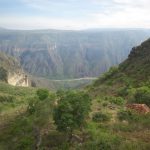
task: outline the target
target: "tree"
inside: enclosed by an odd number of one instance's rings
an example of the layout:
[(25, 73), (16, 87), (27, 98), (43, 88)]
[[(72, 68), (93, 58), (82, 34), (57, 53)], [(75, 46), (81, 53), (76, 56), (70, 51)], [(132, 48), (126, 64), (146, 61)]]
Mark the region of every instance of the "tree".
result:
[(40, 100), (46, 100), (44, 99), (48, 98), (49, 94), (49, 91), (46, 89), (38, 89), (37, 92), (37, 96), (38, 96)]
[(135, 93), (134, 96), (134, 98), (130, 101), (134, 103), (145, 104), (149, 106), (150, 106), (150, 88), (148, 86), (144, 86), (139, 88), (138, 88)]
[(7, 76), (8, 78), (7, 70), (6, 70), (2, 67), (0, 67), (0, 80), (7, 82)]
[[(57, 130), (63, 132), (67, 132), (72, 138), (72, 133), (74, 129), (77, 129), (81, 127), (85, 122), (85, 120), (89, 113), (90, 109), (91, 100), (88, 94), (84, 93), (84, 92), (66, 91), (67, 92), (63, 92), (63, 93), (61, 96), (59, 92), (59, 99), (58, 104), (54, 110), (53, 118), (54, 118), (55, 123), (57, 126)], [(71, 138), (70, 139), (71, 141)]]
[(53, 104), (55, 98), (55, 94), (53, 93), (49, 93), (48, 90), (40, 89), (37, 91), (37, 95), (40, 97), (38, 99), (37, 96), (29, 98), (29, 103), (27, 111), (28, 113), (28, 118), (31, 118), (31, 124), (33, 129), (33, 133), (35, 140), (35, 149), (40, 149), (40, 146), (42, 142), (42, 135), (41, 133), (42, 129), (46, 127), (49, 123), (52, 116), (53, 108), (54, 105)]
[(34, 87), (36, 87), (36, 83), (32, 80), (31, 82), (31, 86)]

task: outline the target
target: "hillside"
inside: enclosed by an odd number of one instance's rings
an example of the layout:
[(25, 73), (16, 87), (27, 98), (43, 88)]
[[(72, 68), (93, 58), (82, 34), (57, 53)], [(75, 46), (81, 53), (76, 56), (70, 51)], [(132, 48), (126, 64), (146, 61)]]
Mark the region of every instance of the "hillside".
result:
[(88, 30), (78, 31), (44, 30), (23, 31), (11, 30), (0, 30), (0, 50), (11, 55), (16, 57), (20, 62), (24, 70), (30, 74), (41, 77), (45, 77), (51, 79), (65, 79), (72, 78), (93, 77), (97, 76), (102, 73), (108, 70), (108, 68), (121, 62), (126, 58), (129, 53), (130, 49), (134, 46), (139, 44), (150, 36), (150, 30), (130, 29), (107, 29), (103, 30)]
[(21, 68), (19, 62), (14, 58), (5, 54), (5, 53), (0, 52), (0, 67), (3, 67), (10, 72), (14, 72), (16, 69), (16, 71), (20, 69)]
[(144, 42), (139, 46), (133, 48), (127, 60), (121, 64), (119, 69), (123, 72), (128, 76), (134, 80), (135, 82), (140, 83), (146, 82), (150, 81), (150, 39), (148, 39), (148, 40)]
[[(149, 113), (138, 112), (127, 108), (127, 104), (131, 104), (134, 103), (150, 105), (150, 96), (149, 71), (149, 59), (145, 59), (145, 55), (149, 58), (149, 52), (150, 41), (148, 40), (132, 50), (130, 57), (117, 67), (112, 68), (92, 84), (87, 87), (86, 89), (73, 91), (69, 90), (53, 92), (43, 89), (16, 87), (0, 82), (0, 149), (5, 150), (9, 149), (14, 150), (27, 149), (31, 150), (36, 149), (43, 149), (50, 150), (63, 149), (68, 150), (72, 149), (77, 150), (146, 150), (150, 150), (150, 117)], [(144, 68), (144, 69), (139, 75), (139, 69)], [(133, 74), (131, 71), (131, 65), (133, 69)]]
[[(127, 59), (117, 67), (113, 67), (107, 72), (100, 76), (98, 80), (97, 80), (91, 85), (87, 87), (88, 92), (90, 93), (93, 99), (92, 104), (92, 115), (96, 117), (93, 119), (97, 122), (101, 122), (102, 117), (111, 115), (111, 123), (106, 121), (104, 126), (107, 126), (107, 130), (113, 133), (113, 135), (118, 135), (127, 140), (123, 143), (122, 148), (118, 148), (119, 150), (122, 149), (139, 149), (148, 150), (150, 147), (149, 143), (150, 131), (150, 113), (145, 114), (141, 112), (143, 106), (145, 106), (149, 112), (150, 110), (148, 107), (150, 107), (150, 49), (150, 39), (147, 40), (140, 45), (132, 49)], [(97, 126), (96, 128), (98, 133), (102, 131)]]
[(143, 42), (140, 46), (134, 47), (126, 60), (117, 67), (112, 68), (102, 76), (95, 82), (95, 87), (99, 86), (103, 84), (107, 84), (112, 86), (117, 85), (122, 86), (129, 85), (129, 84), (134, 87), (139, 87), (145, 84), (149, 84), (150, 78), (150, 39), (146, 40), (148, 41)]

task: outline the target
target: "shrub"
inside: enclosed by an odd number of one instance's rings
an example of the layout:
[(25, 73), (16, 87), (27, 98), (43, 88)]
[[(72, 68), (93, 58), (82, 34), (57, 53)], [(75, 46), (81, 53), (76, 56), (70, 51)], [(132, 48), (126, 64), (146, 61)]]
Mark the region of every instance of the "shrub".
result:
[(38, 89), (37, 92), (37, 96), (38, 96), (40, 100), (46, 100), (44, 99), (48, 98), (49, 94), (49, 91), (46, 89)]
[(29, 113), (29, 114), (33, 114), (36, 110), (36, 105), (37, 101), (35, 100), (31, 100), (28, 105), (28, 109), (27, 109)]
[(118, 118), (120, 121), (127, 120), (128, 121), (133, 120), (133, 116), (134, 117), (132, 112), (128, 110), (122, 110), (117, 113)]
[(0, 103), (6, 103), (4, 102), (9, 103), (15, 102), (14, 101), (15, 99), (16, 98), (10, 95), (0, 95)]
[(28, 136), (24, 136), (24, 137), (19, 140), (21, 141), (19, 141), (16, 149), (26, 149), (27, 150), (32, 149), (34, 141), (34, 139), (32, 137)]
[(137, 103), (141, 103), (139, 104), (143, 103), (148, 105), (149, 107), (150, 105), (150, 88), (149, 88), (145, 86), (146, 87), (142, 87), (137, 90), (134, 96), (133, 102)]
[(123, 105), (125, 101), (122, 97), (117, 97), (111, 96), (107, 96), (104, 98), (107, 102), (108, 101), (111, 103), (118, 105)]
[(54, 148), (58, 149), (65, 150), (69, 149), (69, 143), (67, 141), (67, 135), (61, 132), (56, 131), (54, 130), (55, 131), (50, 131), (48, 135), (44, 137), (43, 142), (42, 144), (47, 146), (51, 148), (52, 149), (56, 149)]
[(98, 122), (109, 121), (110, 119), (110, 115), (109, 114), (105, 114), (100, 112), (96, 112), (98, 113), (93, 114), (92, 120), (96, 122)]
[(31, 83), (31, 87), (36, 87), (36, 85), (35, 81), (32, 80)]
[[(108, 70), (110, 71), (108, 71), (101, 76), (98, 78), (100, 79), (98, 79), (94, 82), (94, 86), (96, 86), (105, 81), (108, 79), (112, 78), (112, 76), (114, 76), (118, 71), (118, 67), (112, 67)], [(113, 81), (109, 82), (111, 83), (109, 83), (107, 84), (111, 85)]]
[(126, 87), (122, 87), (124, 88), (120, 88), (118, 91), (118, 95), (124, 97), (128, 95), (128, 88)]
[(115, 104), (118, 105), (123, 105), (125, 101), (122, 97), (112, 97), (112, 100), (111, 98), (110, 102)]
[(102, 106), (105, 107), (107, 107), (109, 103), (107, 102), (103, 102)]
[(103, 79), (106, 80), (111, 77), (118, 72), (118, 67), (111, 67), (108, 72), (107, 72), (103, 74)]
[(83, 144), (82, 149), (85, 150), (83, 149), (90, 150), (117, 150), (118, 148), (118, 146), (120, 146), (122, 139), (119, 137), (110, 133), (110, 130), (109, 132), (105, 132), (101, 131), (99, 132), (97, 131), (95, 136), (92, 136), (92, 140), (88, 141), (85, 141), (87, 142)]
[(55, 123), (57, 126), (58, 131), (66, 132), (70, 132), (72, 133), (74, 129), (77, 129), (82, 126), (85, 122), (85, 120), (88, 115), (90, 110), (91, 100), (91, 99), (88, 94), (85, 93), (81, 91), (82, 92), (70, 91), (65, 91), (67, 92), (63, 92), (62, 95), (59, 92), (59, 99), (57, 107), (54, 110), (53, 118), (54, 118)]
[(7, 70), (6, 70), (2, 67), (0, 67), (0, 80), (7, 82), (7, 78), (8, 74), (7, 75)]

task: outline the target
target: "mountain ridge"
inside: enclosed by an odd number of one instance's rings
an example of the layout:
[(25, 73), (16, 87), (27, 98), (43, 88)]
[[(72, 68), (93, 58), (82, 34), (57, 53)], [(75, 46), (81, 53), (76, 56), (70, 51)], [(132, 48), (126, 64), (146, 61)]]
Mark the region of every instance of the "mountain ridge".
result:
[[(96, 89), (102, 86), (108, 86), (109, 88), (107, 89), (110, 89), (114, 91), (115, 94), (119, 88), (125, 88), (126, 90), (132, 88), (138, 88), (144, 86), (149, 86), (150, 82), (150, 41), (150, 37), (149, 39), (145, 41), (141, 44), (139, 46), (133, 47), (127, 59), (121, 63), (118, 67), (113, 67), (107, 72), (100, 76), (98, 80), (97, 79), (93, 85), (93, 87)], [(115, 88), (117, 89), (114, 89)]]
[(44, 77), (50, 79), (58, 79), (77, 78), (97, 76), (102, 73), (108, 70), (111, 66), (116, 65), (123, 61), (128, 55), (130, 50), (133, 46), (137, 45), (150, 36), (150, 30), (143, 30), (145, 31), (137, 30), (115, 30), (111, 31), (111, 30), (92, 31), (72, 31), (50, 30), (19, 31), (13, 30), (6, 30), (1, 32), (0, 37), (0, 50), (15, 57), (20, 61), (23, 68), (28, 73), (38, 77)]

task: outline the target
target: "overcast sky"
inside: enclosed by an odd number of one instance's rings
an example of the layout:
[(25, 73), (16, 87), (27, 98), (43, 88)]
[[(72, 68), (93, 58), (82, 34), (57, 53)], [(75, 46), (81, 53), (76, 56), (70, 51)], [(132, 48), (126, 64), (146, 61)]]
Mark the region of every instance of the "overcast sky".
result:
[(0, 0), (0, 27), (15, 29), (48, 29), (52, 28), (59, 29), (77, 29), (100, 28), (150, 28), (150, 0)]

